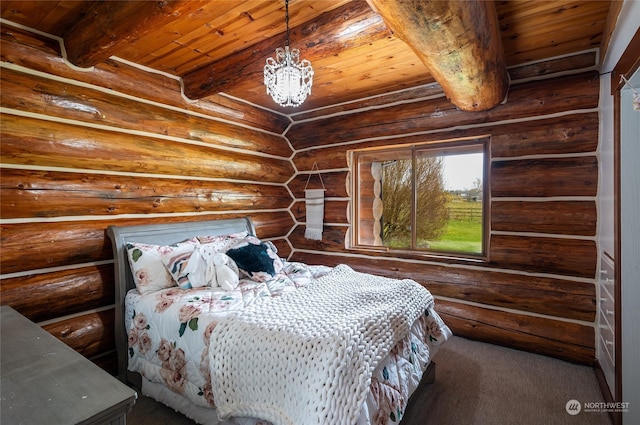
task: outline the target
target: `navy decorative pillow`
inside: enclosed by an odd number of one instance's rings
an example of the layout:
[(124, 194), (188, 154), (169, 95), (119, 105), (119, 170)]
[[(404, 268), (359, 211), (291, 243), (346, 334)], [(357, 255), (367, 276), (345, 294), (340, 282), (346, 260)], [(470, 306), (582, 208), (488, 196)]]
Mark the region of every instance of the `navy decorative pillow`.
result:
[(242, 273), (254, 280), (262, 282), (266, 281), (270, 279), (280, 272), (283, 266), (280, 259), (275, 251), (271, 248), (271, 244), (262, 242), (258, 239), (254, 237), (247, 237), (240, 243), (225, 252), (232, 259), (233, 259)]

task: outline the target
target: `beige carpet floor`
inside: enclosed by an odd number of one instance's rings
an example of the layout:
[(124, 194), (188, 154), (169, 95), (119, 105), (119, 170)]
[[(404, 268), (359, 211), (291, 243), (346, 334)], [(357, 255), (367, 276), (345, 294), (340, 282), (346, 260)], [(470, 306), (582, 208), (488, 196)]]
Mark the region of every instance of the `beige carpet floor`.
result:
[[(433, 384), (423, 385), (412, 399), (401, 425), (562, 425), (566, 424), (587, 425), (611, 425), (608, 414), (582, 411), (576, 415), (567, 414), (566, 406), (569, 401), (576, 400), (582, 404), (592, 402), (604, 401), (592, 368), (538, 355), (475, 341), (455, 337), (443, 346), (435, 357), (436, 366), (436, 379)], [(194, 425), (192, 421), (151, 399), (141, 396), (127, 418), (127, 425), (154, 425), (159, 424)]]

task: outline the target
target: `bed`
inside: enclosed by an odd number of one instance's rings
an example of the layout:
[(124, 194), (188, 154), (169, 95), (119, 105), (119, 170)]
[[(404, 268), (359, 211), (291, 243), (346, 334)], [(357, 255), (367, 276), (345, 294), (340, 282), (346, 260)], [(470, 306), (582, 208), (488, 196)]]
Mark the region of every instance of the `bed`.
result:
[(432, 382), (436, 367), (431, 358), (452, 333), (435, 311), (432, 295), (418, 283), (359, 273), (345, 265), (330, 267), (291, 262), (279, 257), (275, 245), (257, 238), (250, 217), (193, 222), (109, 227), (107, 232), (113, 245), (116, 289), (116, 341), (119, 380), (138, 386), (141, 393), (174, 408), (198, 423), (207, 425), (332, 424), (382, 425), (400, 423), (412, 394), (422, 382)]

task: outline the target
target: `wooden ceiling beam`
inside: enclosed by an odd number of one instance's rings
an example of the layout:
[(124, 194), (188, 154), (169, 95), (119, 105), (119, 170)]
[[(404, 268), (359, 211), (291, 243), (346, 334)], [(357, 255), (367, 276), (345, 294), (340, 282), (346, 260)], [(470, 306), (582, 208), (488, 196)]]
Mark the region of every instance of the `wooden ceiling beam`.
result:
[[(355, 0), (319, 16), (316, 20), (291, 28), (291, 47), (301, 49), (301, 58), (310, 60), (313, 65), (314, 60), (340, 54), (344, 50), (358, 47), (392, 35), (379, 15), (373, 12), (365, 0)], [(192, 99), (197, 99), (224, 91), (229, 91), (231, 87), (239, 85), (246, 79), (262, 81), (266, 59), (274, 54), (276, 48), (285, 46), (286, 38), (283, 33), (282, 37), (273, 37), (223, 59), (195, 70), (183, 76), (184, 95)], [(284, 13), (282, 24), (285, 31)]]
[(415, 52), (439, 84), (450, 101), (460, 109), (466, 111), (483, 111), (495, 107), (505, 99), (509, 83), (497, 14), (493, 1), (457, 0), (442, 1), (408, 0), (367, 0), (371, 7), (381, 15), (389, 28)]
[(75, 23), (63, 36), (68, 61), (79, 67), (92, 67), (114, 55), (122, 48), (132, 41), (151, 31), (155, 30), (181, 15), (186, 15), (198, 11), (204, 2), (196, 0), (176, 0), (170, 1), (157, 0), (153, 1), (94, 1), (88, 9), (83, 18)]

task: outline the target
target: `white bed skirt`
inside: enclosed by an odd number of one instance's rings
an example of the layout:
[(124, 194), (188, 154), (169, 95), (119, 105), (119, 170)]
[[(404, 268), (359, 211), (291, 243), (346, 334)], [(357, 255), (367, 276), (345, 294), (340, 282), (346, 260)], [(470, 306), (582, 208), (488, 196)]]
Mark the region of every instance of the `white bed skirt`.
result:
[(242, 421), (242, 418), (233, 418), (222, 422), (218, 420), (217, 414), (214, 409), (204, 407), (195, 405), (185, 397), (172, 391), (163, 385), (149, 381), (143, 378), (142, 381), (142, 395), (152, 398), (161, 403), (183, 414), (190, 419), (202, 425), (244, 425), (250, 421)]
[[(163, 385), (142, 378), (142, 385), (141, 394), (151, 398), (183, 414), (190, 419), (202, 425), (253, 425), (257, 421), (253, 418), (231, 418), (220, 422), (214, 409), (194, 405), (193, 403), (183, 396), (172, 391)], [(365, 403), (361, 411), (358, 424), (368, 424), (369, 413), (367, 404)]]

